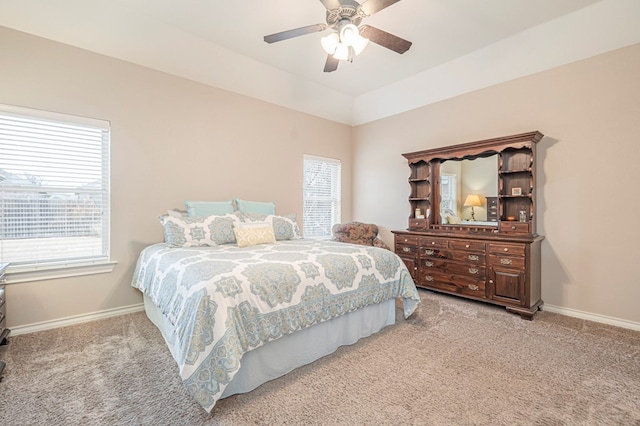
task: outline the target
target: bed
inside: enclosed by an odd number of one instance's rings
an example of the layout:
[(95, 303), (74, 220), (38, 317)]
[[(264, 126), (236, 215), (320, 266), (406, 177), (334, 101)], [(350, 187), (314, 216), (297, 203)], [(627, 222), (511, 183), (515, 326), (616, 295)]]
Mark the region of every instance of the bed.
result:
[(293, 239), (241, 247), (237, 244), (187, 247), (166, 243), (153, 244), (140, 253), (131, 285), (143, 292), (145, 310), (149, 318), (160, 330), (178, 367), (186, 389), (208, 413), (219, 399), (238, 393), (248, 392), (268, 381), (335, 351), (340, 346), (353, 343), (395, 322), (395, 300), (402, 299), (405, 318), (412, 314), (420, 302), (417, 290), (405, 265), (393, 252), (384, 249), (329, 241)]

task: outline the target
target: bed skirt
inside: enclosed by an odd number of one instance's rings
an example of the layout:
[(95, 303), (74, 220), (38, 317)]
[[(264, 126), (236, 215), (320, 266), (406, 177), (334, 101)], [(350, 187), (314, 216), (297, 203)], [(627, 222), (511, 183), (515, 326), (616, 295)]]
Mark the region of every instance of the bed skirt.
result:
[[(391, 300), (355, 311), (282, 337), (246, 353), (242, 358), (241, 367), (222, 394), (222, 398), (236, 394), (249, 392), (266, 382), (282, 376), (299, 367), (310, 363), (337, 350), (340, 346), (354, 344), (360, 339), (371, 335), (390, 325), (395, 324), (395, 299)], [(174, 347), (173, 342), (175, 338), (172, 324), (165, 318), (157, 307), (144, 295), (145, 313), (161, 332), (170, 350)], [(176, 355), (172, 352), (172, 356), (176, 359)]]

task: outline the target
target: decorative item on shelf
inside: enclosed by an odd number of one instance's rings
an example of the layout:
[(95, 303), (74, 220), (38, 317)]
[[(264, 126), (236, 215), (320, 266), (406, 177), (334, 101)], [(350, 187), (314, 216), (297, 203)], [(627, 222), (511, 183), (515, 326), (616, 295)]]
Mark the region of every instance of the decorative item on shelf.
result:
[(420, 208), (416, 208), (415, 211), (415, 218), (418, 219), (424, 219), (425, 217), (422, 213), (421, 209)]
[(520, 210), (519, 213), (519, 221), (521, 222), (525, 222), (527, 221), (527, 217), (526, 212), (525, 210)]
[(512, 191), (511, 195), (517, 196), (522, 195), (522, 189), (519, 187), (515, 187), (511, 189), (513, 190)]
[(475, 216), (474, 207), (478, 207), (482, 206), (482, 203), (480, 199), (479, 195), (473, 194), (469, 194), (466, 198), (464, 204), (465, 207), (471, 207), (471, 221), (476, 221)]
[(507, 216), (506, 219), (508, 221), (515, 221), (515, 216)]

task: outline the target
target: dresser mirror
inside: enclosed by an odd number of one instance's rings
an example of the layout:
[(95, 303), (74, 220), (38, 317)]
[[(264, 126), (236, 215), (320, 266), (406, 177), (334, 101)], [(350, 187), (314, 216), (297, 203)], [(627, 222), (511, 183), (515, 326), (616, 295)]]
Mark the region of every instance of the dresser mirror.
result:
[(498, 154), (488, 156), (462, 159), (450, 159), (441, 161), (439, 169), (440, 194), (440, 224), (479, 226), (497, 226), (497, 218), (492, 209), (496, 208), (495, 200), (498, 194)]

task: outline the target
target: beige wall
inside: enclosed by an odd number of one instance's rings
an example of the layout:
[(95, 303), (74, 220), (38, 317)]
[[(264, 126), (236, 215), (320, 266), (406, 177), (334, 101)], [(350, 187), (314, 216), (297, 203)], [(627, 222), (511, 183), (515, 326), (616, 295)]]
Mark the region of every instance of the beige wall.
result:
[(391, 229), (405, 229), (409, 211), (408, 167), (401, 153), (539, 129), (546, 135), (538, 148), (538, 231), (547, 237), (543, 244), (543, 298), (548, 305), (640, 323), (640, 267), (639, 228), (635, 226), (633, 213), (640, 210), (635, 183), (640, 180), (638, 135), (640, 128), (640, 45), (634, 46), (428, 106), (352, 129), (332, 122), (0, 27), (0, 103), (36, 108), (109, 120), (112, 124), (112, 258), (119, 262), (113, 273), (57, 280), (8, 285), (8, 326), (21, 326), (140, 303), (140, 294), (129, 285), (137, 254), (143, 247), (163, 238), (156, 217), (170, 208), (181, 208), (183, 199), (227, 199), (234, 196), (255, 200), (275, 200), (279, 213), (301, 213), (301, 160), (304, 153), (340, 158), (343, 163), (343, 218), (379, 223), (386, 243), (392, 242)]
[(141, 303), (140, 293), (129, 286), (137, 255), (144, 246), (162, 239), (161, 227), (156, 217), (172, 208), (183, 208), (184, 199), (219, 200), (237, 197), (249, 200), (275, 200), (277, 212), (302, 214), (302, 158), (305, 153), (341, 159), (343, 167), (343, 219), (349, 220), (351, 215), (351, 131), (350, 127), (92, 53), (0, 27), (0, 103), (104, 119), (111, 122), (112, 136), (112, 222), (111, 255), (118, 264), (113, 273), (28, 283), (10, 284), (7, 289), (8, 327), (32, 324)]
[(354, 131), (354, 219), (379, 223), (386, 243), (392, 243), (391, 229), (406, 229), (409, 212), (407, 179), (410, 172), (401, 153), (535, 130), (539, 130), (547, 136), (538, 144), (537, 168), (538, 186), (538, 232), (546, 237), (542, 247), (542, 296), (547, 305), (640, 323), (640, 266), (640, 232), (635, 215), (640, 209), (637, 183), (640, 177), (640, 44), (458, 97), (358, 127)]

